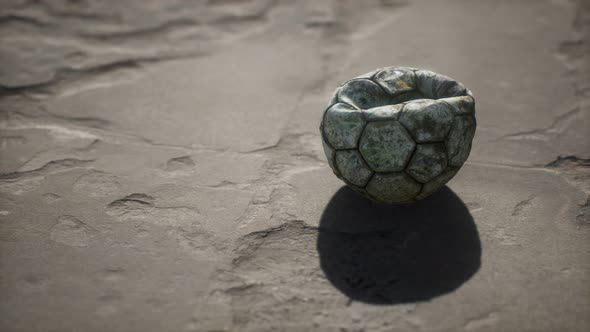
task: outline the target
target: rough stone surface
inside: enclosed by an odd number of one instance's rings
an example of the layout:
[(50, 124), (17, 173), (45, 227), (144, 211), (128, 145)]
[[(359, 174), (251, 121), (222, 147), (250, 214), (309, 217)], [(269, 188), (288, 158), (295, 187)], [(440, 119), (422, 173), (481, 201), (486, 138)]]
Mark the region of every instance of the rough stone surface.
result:
[(359, 152), (355, 150), (342, 150), (336, 152), (336, 166), (340, 174), (350, 183), (359, 187), (364, 187), (374, 172), (367, 166)]
[(416, 145), (411, 137), (400, 123), (396, 121), (384, 121), (382, 122), (372, 122), (368, 123), (361, 137), (359, 148), (360, 152), (372, 169), (378, 172), (394, 172), (403, 170), (409, 159)]
[(417, 143), (439, 142), (444, 140), (450, 130), (453, 117), (448, 105), (442, 101), (427, 100), (423, 99), (408, 102), (404, 107), (399, 120), (409, 131)]
[(421, 189), (421, 185), (404, 173), (391, 173), (389, 174), (375, 174), (366, 187), (368, 194), (375, 197), (378, 197), (385, 202), (406, 202), (410, 201), (417, 196)]
[(331, 146), (337, 149), (355, 148), (360, 137), (366, 122), (360, 111), (344, 103), (339, 103), (330, 107), (325, 113), (323, 121), (324, 124), (322, 129), (326, 139)]
[[(226, 0), (32, 1), (0, 0), (0, 331), (143, 331), (378, 331), (488, 332), (503, 331), (590, 331), (590, 203), (588, 78), (590, 74), (588, 1), (411, 0), (319, 1)], [(359, 73), (394, 65), (426, 68), (465, 83), (476, 98), (478, 128), (469, 159), (446, 186), (414, 204), (380, 205), (353, 192), (332, 174), (323, 151), (318, 125), (333, 88)]]

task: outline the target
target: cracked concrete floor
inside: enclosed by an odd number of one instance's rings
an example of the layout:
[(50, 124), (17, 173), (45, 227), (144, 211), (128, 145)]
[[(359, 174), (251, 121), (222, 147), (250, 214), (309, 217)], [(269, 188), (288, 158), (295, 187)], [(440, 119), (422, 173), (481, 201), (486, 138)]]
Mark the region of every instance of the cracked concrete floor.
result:
[[(0, 331), (590, 331), (590, 64), (590, 9), (587, 1), (548, 0), (528, 1), (467, 0), (295, 1), (277, 0), (61, 1), (3, 0), (0, 7)], [(411, 206), (379, 207), (350, 192), (330, 171), (323, 155), (318, 128), (321, 113), (333, 89), (342, 81), (375, 68), (395, 65), (427, 68), (462, 81), (476, 95), (478, 127), (470, 159), (456, 177), (439, 194)]]

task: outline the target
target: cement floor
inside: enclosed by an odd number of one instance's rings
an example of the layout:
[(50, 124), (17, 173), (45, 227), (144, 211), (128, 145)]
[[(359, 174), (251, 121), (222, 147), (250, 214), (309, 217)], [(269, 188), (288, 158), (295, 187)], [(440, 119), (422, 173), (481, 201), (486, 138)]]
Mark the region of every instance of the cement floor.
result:
[[(440, 0), (300, 1), (268, 0), (30, 1), (4, 0), (0, 6), (0, 331), (590, 331), (590, 98), (590, 7), (588, 1), (546, 0)], [(426, 68), (449, 76), (465, 84), (475, 94), (478, 127), (470, 158), (446, 189), (414, 205), (386, 207), (376, 205), (349, 191), (331, 172), (322, 151), (318, 125), (331, 92), (343, 81), (376, 68), (395, 65)]]

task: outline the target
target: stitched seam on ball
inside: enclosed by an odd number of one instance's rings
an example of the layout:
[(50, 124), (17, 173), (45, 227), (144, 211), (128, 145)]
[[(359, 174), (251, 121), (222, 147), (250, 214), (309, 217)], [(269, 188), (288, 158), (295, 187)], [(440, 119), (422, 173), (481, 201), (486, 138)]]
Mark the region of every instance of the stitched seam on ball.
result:
[[(397, 122), (398, 122), (411, 138), (414, 143), (417, 144), (418, 144), (417, 140), (416, 139), (412, 133), (403, 122), (398, 119), (399, 120), (393, 120)], [(401, 119), (401, 114), (400, 117)]]
[[(366, 188), (368, 185), (370, 183), (377, 173), (376, 171), (372, 171), (372, 173), (367, 182), (362, 188), (366, 190)], [(372, 198), (373, 196), (369, 194)], [(368, 191), (367, 192), (368, 194)]]
[[(364, 126), (358, 141), (356, 150), (358, 151), (362, 159), (373, 173), (377, 172), (371, 167), (369, 163), (363, 155), (360, 148), (360, 141), (362, 138), (367, 126), (370, 123), (367, 121)], [(368, 183), (370, 180), (366, 183), (368, 184)], [(372, 179), (372, 176), (371, 177)], [(366, 185), (365, 186), (366, 188)]]
[(374, 175), (375, 171), (371, 168), (364, 158), (360, 152), (360, 150), (357, 150), (358, 155), (361, 157), (361, 162), (363, 162), (364, 166), (372, 172), (372, 173), (361, 188), (365, 188)]
[[(455, 115), (453, 111), (454, 107), (449, 103), (443, 99), (438, 99), (439, 101), (444, 103), (445, 104), (450, 108), (449, 111), (451, 112), (452, 120), (454, 120)], [(451, 120), (451, 125), (447, 131), (444, 137), (446, 138), (450, 132), (450, 131), (452, 127), (452, 122)]]
[(409, 177), (418, 183), (422, 185), (426, 183), (427, 182), (429, 181), (423, 182), (417, 179), (408, 172), (407, 168), (404, 168), (403, 172)]
[[(325, 129), (325, 125), (324, 125), (327, 112), (331, 107), (337, 104), (336, 103), (328, 107), (324, 112), (322, 116), (322, 121), (320, 125), (320, 131), (324, 140), (329, 147), (336, 152), (338, 150), (345, 150), (343, 149), (338, 149), (336, 148), (328, 141), (323, 129)], [(340, 103), (347, 105), (351, 107), (356, 110), (360, 110), (359, 109), (345, 102), (339, 101), (338, 103)], [(360, 141), (360, 135), (357, 141), (357, 148), (358, 146), (358, 141)], [(364, 125), (365, 127), (367, 123), (366, 119)], [(364, 131), (364, 126), (363, 129), (361, 132), (361, 137), (362, 135), (362, 131)], [(345, 148), (348, 149), (355, 149), (353, 148)]]
[(363, 136), (363, 134), (365, 130), (368, 123), (369, 122), (365, 120), (365, 124), (364, 122), (363, 127), (356, 142), (356, 149), (359, 149), (359, 154), (363, 155), (360, 153), (360, 142)]
[(369, 79), (372, 80), (373, 80), (376, 75), (386, 68), (387, 67), (382, 67), (380, 68), (379, 68), (372, 73), (374, 74), (370, 76)]
[[(401, 121), (397, 121), (404, 129), (412, 139), (413, 143), (414, 141), (414, 146), (412, 151), (408, 159), (405, 161), (404, 166), (402, 170), (405, 170), (408, 166), (415, 153), (417, 149), (417, 145), (419, 144), (414, 137), (410, 131)], [(400, 116), (401, 118), (401, 113)]]
[[(326, 138), (323, 130), (321, 130), (321, 133), (323, 141), (329, 148), (333, 150), (333, 158), (331, 159), (334, 159), (337, 151), (339, 150), (335, 148), (334, 148), (330, 142)], [(335, 160), (331, 160), (331, 163), (334, 163)], [(330, 160), (329, 161), (330, 163)]]
[(409, 157), (406, 162), (405, 160), (404, 166), (402, 170), (405, 171), (406, 169), (409, 165), (417, 150), (417, 144), (416, 144), (411, 152)]
[[(336, 151), (334, 155), (335, 156), (334, 161), (334, 167), (337, 169), (338, 173), (342, 175), (343, 180), (347, 185), (351, 185), (358, 188), (365, 188), (368, 183), (372, 177), (374, 172), (365, 162), (365, 166), (370, 170), (372, 174), (371, 175), (364, 185), (360, 186), (353, 183), (348, 180), (343, 174), (338, 164), (338, 160), (337, 155), (338, 151), (355, 151), (360, 155), (361, 155), (359, 150), (355, 149), (341, 149), (337, 151)], [(361, 161), (364, 162), (364, 161), (361, 157)]]
[(361, 110), (361, 109), (351, 104), (344, 101), (339, 100), (339, 103), (341, 103), (351, 107), (355, 110)]
[(422, 183), (416, 180), (412, 177), (408, 175), (406, 171), (405, 173), (405, 168), (403, 174), (407, 177), (408, 177), (412, 180), (416, 181), (416, 183), (418, 183), (420, 187), (416, 194), (410, 199), (410, 201), (414, 200), (420, 193), (422, 190), (424, 186), (424, 183)]
[[(344, 176), (342, 174), (338, 165), (338, 159), (337, 157), (338, 151), (336, 151), (334, 152), (333, 165), (334, 167), (337, 172), (344, 178)], [(345, 182), (347, 182), (346, 180)]]
[(424, 190), (425, 186), (425, 184), (421, 184), (421, 188), (419, 192), (418, 193), (414, 198), (416, 198), (422, 194)]
[(415, 90), (419, 92), (421, 94), (422, 94), (419, 89), (418, 86), (418, 77), (416, 73), (416, 70), (411, 70), (414, 76)]
[(416, 143), (416, 145), (433, 144), (444, 144), (446, 142), (446, 138), (445, 136), (445, 140), (433, 141), (428, 141), (424, 142)]

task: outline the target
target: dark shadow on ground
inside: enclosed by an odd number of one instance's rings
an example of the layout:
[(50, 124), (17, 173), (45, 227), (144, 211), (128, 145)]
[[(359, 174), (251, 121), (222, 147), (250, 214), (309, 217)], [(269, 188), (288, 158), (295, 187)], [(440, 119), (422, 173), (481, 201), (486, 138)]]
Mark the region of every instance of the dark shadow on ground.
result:
[(469, 210), (457, 195), (446, 186), (440, 191), (425, 199), (412, 204), (388, 206), (378, 204), (362, 197), (347, 187), (341, 188), (332, 198), (322, 214), (317, 245), (321, 267), (329, 281), (338, 289), (352, 300), (375, 304), (391, 304), (423, 301), (455, 290), (474, 275), (480, 267), (481, 246), (477, 230)]

